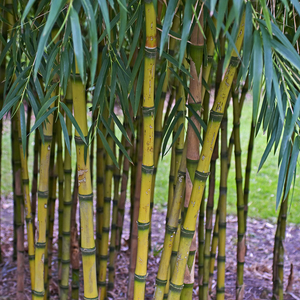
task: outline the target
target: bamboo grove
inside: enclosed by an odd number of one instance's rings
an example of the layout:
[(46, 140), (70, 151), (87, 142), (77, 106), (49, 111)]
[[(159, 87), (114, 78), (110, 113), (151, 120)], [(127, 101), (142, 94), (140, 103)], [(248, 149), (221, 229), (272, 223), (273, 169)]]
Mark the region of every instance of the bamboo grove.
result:
[[(16, 299), (25, 299), (24, 266), (29, 260), (32, 299), (50, 299), (49, 287), (58, 277), (59, 299), (106, 299), (115, 287), (115, 270), (124, 232), (125, 217), (130, 219), (130, 260), (127, 293), (127, 299), (145, 299), (149, 256), (152, 250), (151, 224), (158, 172), (165, 172), (169, 179), (165, 232), (153, 299), (193, 299), (193, 289), (198, 286), (198, 299), (208, 299), (213, 292), (219, 300), (225, 297), (226, 226), (227, 182), (229, 168), (235, 168), (236, 190), (236, 211), (238, 222), (236, 250), (236, 299), (243, 300), (247, 222), (252, 158), (255, 136), (262, 131), (266, 133), (266, 147), (259, 166), (260, 170), (272, 150), (278, 154), (279, 174), (276, 201), (279, 212), (273, 252), (273, 299), (283, 299), (284, 287), (283, 276), (285, 231), (290, 192), (295, 176), (300, 144), (299, 129), (300, 98), (299, 71), (300, 6), (298, 1), (261, 0), (257, 1), (143, 0), (83, 0), (29, 1), (5, 0), (0, 2), (0, 77), (0, 151), (7, 145), (3, 145), (3, 122), (10, 123), (13, 184), (13, 259), (17, 261)], [(252, 118), (248, 150), (241, 148), (240, 120), (248, 92), (252, 95)], [(171, 157), (170, 170), (162, 170), (159, 163), (168, 152)], [(241, 151), (247, 151), (247, 165), (242, 166)], [(59, 260), (57, 270), (52, 269), (54, 256)], [(228, 122), (228, 113), (233, 113), (233, 125)], [(218, 164), (220, 168), (219, 187), (216, 178)], [(124, 213), (128, 201), (129, 217)], [(34, 148), (29, 142), (29, 135), (33, 139)], [(216, 291), (211, 285), (216, 279)], [(32, 155), (33, 165), (28, 164)], [(83, 278), (83, 290), (79, 287)]]

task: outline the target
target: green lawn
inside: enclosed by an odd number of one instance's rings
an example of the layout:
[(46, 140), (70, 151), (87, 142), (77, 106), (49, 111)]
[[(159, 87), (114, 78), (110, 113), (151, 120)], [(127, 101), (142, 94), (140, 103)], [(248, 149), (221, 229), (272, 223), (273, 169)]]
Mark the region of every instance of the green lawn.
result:
[[(255, 140), (252, 163), (252, 166), (249, 201), (249, 217), (262, 218), (275, 222), (277, 217), (276, 206), (275, 202), (276, 196), (278, 173), (278, 157), (271, 152), (267, 160), (259, 173), (257, 173), (258, 167), (267, 142), (264, 134), (260, 131)], [(170, 153), (159, 163), (155, 193), (155, 203), (161, 205), (166, 205), (168, 190), (168, 181), (169, 171)], [(252, 116), (252, 102), (246, 100), (243, 110), (241, 120), (241, 135), (242, 157), (243, 177), (244, 177), (247, 155), (248, 141), (250, 133), (250, 124)], [(299, 175), (297, 175), (293, 198), (290, 196), (289, 200), (292, 204), (289, 211), (288, 221), (294, 223), (300, 223), (300, 193), (300, 186)], [(228, 178), (228, 214), (236, 214), (236, 198), (235, 173), (234, 154), (231, 163), (231, 167)], [(228, 131), (228, 140), (231, 133), (232, 123), (232, 106), (229, 110)], [(215, 206), (217, 205), (219, 190), (218, 191), (219, 180), (217, 180), (216, 185), (215, 202)], [(218, 159), (217, 166), (217, 179), (219, 178), (220, 164)]]

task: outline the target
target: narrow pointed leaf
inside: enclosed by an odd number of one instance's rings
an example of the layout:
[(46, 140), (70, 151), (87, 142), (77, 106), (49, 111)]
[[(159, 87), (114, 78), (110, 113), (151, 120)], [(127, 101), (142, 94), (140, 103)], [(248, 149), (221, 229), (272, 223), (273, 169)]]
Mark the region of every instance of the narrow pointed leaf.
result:
[(110, 41), (111, 35), (111, 28), (110, 24), (109, 13), (107, 4), (106, 0), (98, 0), (98, 1), (102, 15), (106, 26), (106, 30), (108, 35), (109, 42)]
[(58, 112), (58, 114), (60, 121), (61, 126), (64, 138), (67, 149), (70, 155), (71, 155), (70, 139), (69, 138), (68, 132), (65, 121), (64, 122), (64, 118), (60, 112)]
[(115, 155), (114, 155), (112, 150), (107, 142), (106, 138), (105, 137), (101, 131), (97, 127), (97, 131), (100, 137), (104, 147), (106, 151), (113, 161), (116, 166), (117, 167), (119, 168), (118, 162), (117, 161)]
[(24, 106), (22, 102), (20, 105), (20, 119), (21, 135), (22, 145), (23, 153), (24, 158), (26, 154), (27, 144), (27, 137), (26, 128), (25, 113)]

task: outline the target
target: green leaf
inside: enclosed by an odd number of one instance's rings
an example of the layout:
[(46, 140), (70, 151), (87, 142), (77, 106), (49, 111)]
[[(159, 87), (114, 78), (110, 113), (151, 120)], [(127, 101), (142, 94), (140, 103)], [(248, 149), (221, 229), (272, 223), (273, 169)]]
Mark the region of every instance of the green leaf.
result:
[(217, 22), (216, 29), (215, 39), (217, 40), (219, 36), (220, 31), (222, 26), (225, 14), (228, 8), (228, 0), (222, 0), (224, 1), (219, 1), (218, 8)]
[(203, 141), (201, 137), (200, 133), (197, 128), (195, 124), (192, 119), (186, 116), (186, 118), (194, 131), (197, 136), (198, 139), (201, 145), (203, 145)]
[[(174, 131), (175, 126), (177, 123), (177, 122), (181, 116), (181, 114), (177, 114), (173, 120), (172, 121), (168, 129), (164, 132), (163, 136), (162, 153), (162, 157), (166, 155), (167, 154), (165, 150), (170, 137), (172, 132)], [(172, 145), (174, 144), (172, 141)], [(183, 125), (182, 123), (181, 125)], [(175, 139), (175, 136), (174, 137)], [(174, 139), (173, 140), (174, 142)]]
[(60, 104), (66, 113), (67, 116), (71, 121), (76, 130), (84, 143), (87, 144), (86, 141), (85, 137), (82, 132), (78, 124), (68, 107), (62, 102), (60, 102)]
[(102, 63), (101, 69), (97, 80), (94, 92), (93, 101), (92, 113), (94, 114), (94, 112), (99, 102), (100, 98), (101, 91), (103, 86), (105, 82), (109, 61), (108, 57), (105, 57)]
[(21, 137), (22, 143), (23, 155), (25, 158), (27, 146), (27, 136), (26, 129), (25, 112), (23, 102), (21, 102), (20, 107), (20, 119)]
[(29, 0), (26, 6), (22, 15), (21, 22), (21, 28), (23, 28), (24, 22), (25, 19), (29, 12), (36, 0)]
[(63, 116), (59, 111), (58, 114), (62, 130), (65, 142), (65, 144), (70, 155), (71, 155), (70, 139), (69, 138), (68, 132), (65, 121), (64, 122), (64, 118)]
[(260, 0), (261, 5), (263, 10), (263, 15), (266, 22), (266, 25), (270, 35), (272, 36), (272, 28), (270, 18), (269, 9), (267, 7), (266, 0)]
[(155, 111), (155, 116), (156, 116), (158, 105), (159, 107), (159, 102), (162, 101), (164, 102), (165, 98), (164, 100), (165, 96), (162, 100), (161, 98), (163, 85), (166, 77), (166, 72), (165, 67), (166, 69), (167, 62), (165, 62), (163, 67), (162, 68), (162, 72), (159, 77), (159, 81), (155, 92)]
[(193, 115), (202, 127), (205, 132), (206, 132), (207, 128), (207, 124), (205, 124), (205, 123), (198, 114), (193, 108), (191, 105), (187, 104), (186, 106), (189, 110), (190, 111), (191, 111)]
[(185, 54), (186, 50), (187, 41), (189, 37), (190, 30), (193, 13), (193, 9), (192, 8), (195, 2), (194, 0), (187, 0), (185, 4), (184, 13), (183, 23), (182, 30), (180, 46), (179, 53), (179, 65), (183, 64), (182, 63), (183, 58)]
[(298, 135), (295, 139), (293, 146), (290, 160), (289, 164), (289, 168), (287, 178), (285, 190), (284, 199), (287, 197), (290, 190), (292, 180), (294, 176), (296, 171), (297, 161), (299, 153), (300, 147), (300, 138)]
[(127, 13), (126, 4), (126, 0), (118, 0), (120, 5), (120, 23), (119, 40), (119, 49), (121, 48), (125, 35), (127, 20)]
[(139, 50), (138, 55), (133, 68), (132, 71), (130, 79), (129, 88), (128, 90), (130, 91), (132, 88), (134, 83), (135, 77), (136, 77), (140, 67), (144, 57), (144, 48), (143, 48)]
[(35, 128), (38, 128), (48, 117), (51, 114), (57, 109), (57, 107), (53, 107), (44, 114), (38, 119), (36, 119), (36, 121), (30, 132), (31, 133), (37, 129)]
[(286, 180), (288, 164), (290, 155), (290, 149), (291, 149), (290, 145), (288, 145), (285, 150), (284, 153), (281, 163), (279, 172), (277, 188), (276, 201), (276, 210), (277, 210), (280, 203), (280, 200), (282, 195), (284, 184)]
[(299, 16), (300, 14), (300, 5), (298, 0), (291, 0), (291, 2), (297, 11), (298, 13)]
[(284, 120), (285, 112), (283, 110), (282, 99), (278, 80), (277, 75), (275, 70), (273, 70), (273, 85), (275, 92), (277, 100), (277, 103), (281, 119), (281, 120), (283, 124)]
[(168, 3), (163, 26), (161, 37), (160, 48), (160, 56), (162, 55), (164, 46), (167, 40), (172, 23), (175, 13), (178, 2), (178, 0), (170, 0)]
[(94, 14), (93, 8), (90, 2), (90, 0), (82, 0), (82, 3), (85, 11), (88, 17), (90, 30), (89, 31), (90, 38), (91, 42), (91, 59), (92, 57), (90, 68), (91, 80), (91, 84), (93, 87), (95, 78), (96, 68), (97, 66), (98, 48), (97, 27), (95, 19)]
[(83, 82), (85, 82), (84, 63), (84, 57), (82, 41), (80, 22), (77, 11), (72, 7), (71, 6), (70, 13), (70, 18), (72, 31), (73, 37), (73, 45), (79, 71), (82, 81)]
[(102, 132), (97, 127), (97, 131), (99, 135), (104, 147), (106, 151), (113, 161), (117, 168), (118, 167), (119, 169), (119, 166), (115, 156), (106, 139)]
[(118, 127), (120, 131), (121, 131), (123, 135), (130, 145), (132, 145), (132, 144), (123, 125), (122, 125), (120, 121), (114, 112), (112, 112), (112, 115), (111, 113), (113, 119), (115, 122), (115, 123)]
[(48, 17), (45, 25), (43, 29), (41, 37), (39, 41), (38, 46), (35, 62), (34, 73), (34, 78), (38, 77), (37, 76), (37, 73), (40, 66), (42, 57), (44, 53), (44, 50), (52, 29), (59, 15), (61, 9), (64, 4), (65, 4), (66, 0), (56, 0), (55, 3), (56, 4), (50, 5), (50, 9)]
[(265, 162), (273, 146), (275, 141), (275, 138), (276, 134), (274, 130), (272, 134), (272, 135), (263, 154), (258, 168), (258, 173)]
[(12, 44), (13, 43), (15, 43), (16, 39), (15, 41), (15, 36), (10, 40), (9, 40), (8, 44), (7, 42), (4, 48), (1, 53), (0, 58), (0, 65), (2, 65), (2, 63), (3, 59), (7, 56), (6, 55)]
[(111, 30), (109, 15), (109, 13), (108, 8), (106, 0), (98, 0), (98, 1), (103, 18), (106, 26), (106, 30), (108, 35), (109, 43), (111, 38), (110, 32)]
[[(128, 67), (134, 54), (136, 50), (137, 44), (140, 38), (140, 34), (143, 22), (143, 14), (141, 13), (139, 13), (136, 25), (134, 27), (135, 30), (134, 31), (133, 38), (131, 43), (130, 52), (128, 60), (127, 68)], [(138, 11), (141, 11), (142, 13), (142, 6), (139, 6)]]
[(45, 86), (47, 86), (48, 85), (51, 73), (52, 68), (53, 70), (53, 65), (57, 56), (59, 50), (58, 45), (58, 43), (56, 43), (47, 61), (46, 72)]
[(295, 45), (298, 40), (300, 36), (300, 25), (297, 29), (297, 30), (294, 36), (292, 44), (293, 44), (294, 47)]
[(266, 92), (268, 103), (270, 103), (273, 74), (273, 67), (272, 54), (270, 37), (262, 25), (260, 28), (262, 33), (264, 52), (264, 66), (265, 72), (266, 88)]
[(115, 135), (113, 131), (110, 128), (110, 127), (103, 117), (101, 115), (101, 120), (103, 123), (107, 131), (118, 146), (119, 148), (123, 153), (128, 160), (132, 163), (132, 161), (126, 150), (122, 144)]
[(39, 119), (48, 109), (55, 101), (58, 97), (59, 96), (54, 96), (52, 97), (43, 104), (38, 113), (36, 117), (36, 119)]
[[(243, 48), (243, 62), (242, 66), (243, 70), (243, 79), (246, 79), (246, 76), (248, 68), (250, 62), (250, 58), (252, 50), (253, 34), (252, 14), (252, 10), (251, 3), (247, 1), (246, 6), (245, 27), (244, 33)], [(220, 3), (223, 2), (222, 0)]]
[[(182, 100), (182, 98), (181, 98), (177, 100), (174, 106), (165, 123), (163, 134), (163, 138), (164, 137), (167, 131), (172, 120), (175, 115), (180, 104)], [(177, 116), (179, 116), (178, 114)]]
[(165, 156), (173, 146), (175, 142), (176, 142), (179, 137), (182, 130), (184, 126), (183, 122), (182, 125), (181, 123), (173, 138), (172, 142), (170, 146), (165, 152), (163, 151), (164, 154), (162, 155)]
[(169, 68), (174, 75), (179, 81), (183, 86), (185, 90), (190, 96), (193, 100), (195, 102), (196, 102), (193, 96), (190, 91), (190, 90), (187, 86), (187, 85), (177, 73), (170, 67), (171, 68)]
[(110, 104), (109, 111), (111, 113), (112, 113), (114, 108), (115, 91), (116, 89), (117, 76), (116, 75), (118, 66), (116, 62), (115, 61), (112, 65), (111, 82), (110, 91), (109, 106)]
[(261, 84), (263, 68), (262, 47), (260, 35), (258, 31), (255, 31), (254, 34), (253, 56), (253, 122), (256, 124), (261, 94)]

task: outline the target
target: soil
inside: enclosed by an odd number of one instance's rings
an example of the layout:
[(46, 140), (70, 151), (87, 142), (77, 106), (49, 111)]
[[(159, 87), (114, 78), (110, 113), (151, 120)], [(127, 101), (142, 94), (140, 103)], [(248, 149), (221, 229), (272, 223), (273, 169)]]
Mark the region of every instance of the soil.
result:
[[(247, 242), (247, 253), (244, 270), (244, 299), (271, 299), (272, 293), (272, 267), (274, 234), (277, 226), (265, 220), (252, 219), (248, 219)], [(2, 199), (1, 204), (1, 245), (3, 261), (0, 265), (0, 299), (16, 299), (16, 263), (13, 259), (13, 204), (11, 199)], [(284, 265), (284, 299), (289, 300), (295, 299), (300, 300), (300, 225), (288, 225), (286, 233)], [(148, 274), (146, 286), (146, 299), (152, 299), (155, 285), (155, 278), (157, 273), (164, 234), (165, 222), (165, 209), (154, 209), (152, 228), (152, 251), (149, 258), (148, 265)], [(236, 261), (237, 226), (237, 218), (234, 216), (227, 216), (226, 280), (225, 299), (235, 299)], [(116, 282), (114, 291), (108, 293), (109, 299), (127, 299), (127, 294), (129, 255), (130, 251), (128, 247), (129, 229), (129, 217), (125, 218), (125, 227), (122, 242), (122, 247), (115, 264), (116, 270)], [(50, 299), (59, 299), (58, 293), (59, 289), (57, 277), (58, 272), (57, 251), (57, 239), (54, 238), (54, 247), (52, 265), (52, 280), (50, 284)], [(30, 277), (27, 252), (25, 252), (25, 295), (24, 299), (31, 299)], [(193, 299), (198, 299), (198, 279), (197, 275), (198, 269), (196, 265), (195, 272), (195, 287), (193, 293)], [(212, 286), (212, 291), (211, 298), (215, 300), (216, 278), (216, 273)], [(81, 287), (80, 299), (83, 299), (82, 286)], [(128, 216), (128, 206), (127, 209), (126, 216)], [(289, 276), (293, 280), (288, 280)]]

